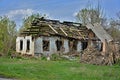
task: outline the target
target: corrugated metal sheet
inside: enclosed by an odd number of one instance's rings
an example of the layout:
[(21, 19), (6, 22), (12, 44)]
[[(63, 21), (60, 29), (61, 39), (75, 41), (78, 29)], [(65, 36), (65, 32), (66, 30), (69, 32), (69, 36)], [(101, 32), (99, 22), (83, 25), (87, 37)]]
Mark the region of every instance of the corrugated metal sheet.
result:
[(93, 25), (91, 24), (87, 24), (86, 26), (87, 28), (92, 30), (101, 41), (104, 42), (106, 38), (107, 42), (114, 40), (113, 39), (104, 29), (100, 24), (97, 23)]

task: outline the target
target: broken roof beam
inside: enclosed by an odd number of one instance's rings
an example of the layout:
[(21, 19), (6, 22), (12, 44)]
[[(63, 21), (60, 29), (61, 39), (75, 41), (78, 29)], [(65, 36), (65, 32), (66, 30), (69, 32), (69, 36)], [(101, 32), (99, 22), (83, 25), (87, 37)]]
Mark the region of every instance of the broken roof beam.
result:
[(60, 27), (59, 27), (62, 32), (67, 36), (69, 35)]
[(55, 24), (60, 24), (60, 21), (58, 20), (54, 20), (46, 19), (42, 17), (43, 18), (35, 18), (33, 22), (30, 24), (34, 26), (37, 25), (39, 24), (37, 23), (48, 23), (46, 24), (50, 23)]
[(31, 26), (40, 27), (45, 27), (49, 25), (47, 24), (53, 24), (49, 22), (44, 22), (46, 21), (42, 22), (44, 21), (41, 22), (41, 21), (33, 25), (31, 22)]
[(39, 29), (41, 27), (29, 27), (31, 28), (26, 28), (29, 29)]
[(58, 33), (51, 25), (48, 25), (57, 35)]
[(62, 23), (68, 25), (72, 25), (76, 24), (80, 26), (83, 24), (80, 23), (72, 22), (66, 21), (65, 21)]
[(35, 32), (27, 33), (29, 32), (27, 32), (23, 32), (20, 34), (39, 34)]
[(25, 32), (39, 32), (37, 31), (22, 31)]
[(41, 21), (52, 22), (59, 22), (59, 20), (56, 20), (46, 19), (43, 17), (39, 18), (35, 18), (35, 20)]
[(84, 26), (80, 23), (73, 22), (65, 21), (62, 23), (60, 24), (67, 25), (69, 27), (73, 27), (79, 29), (83, 27)]
[(39, 23), (43, 23), (50, 24), (48, 23), (52, 24), (56, 24), (55, 25), (61, 24), (65, 25), (72, 26), (79, 28), (79, 27), (83, 27), (84, 26), (80, 23), (75, 22), (71, 22), (67, 21), (61, 22), (58, 20), (54, 20), (46, 19), (42, 17), (43, 18), (34, 18), (36, 19), (32, 22), (33, 26), (35, 25), (39, 25)]
[(83, 32), (83, 30), (74, 29), (70, 28), (70, 30), (77, 31)]
[(85, 39), (84, 35), (80, 32), (77, 31), (79, 35), (81, 35), (84, 40), (85, 40)]

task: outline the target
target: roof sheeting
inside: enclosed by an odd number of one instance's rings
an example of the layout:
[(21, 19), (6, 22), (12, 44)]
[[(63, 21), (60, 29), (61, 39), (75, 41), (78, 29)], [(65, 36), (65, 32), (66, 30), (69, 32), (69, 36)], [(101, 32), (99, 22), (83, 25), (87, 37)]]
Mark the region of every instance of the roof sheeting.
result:
[(104, 29), (100, 24), (97, 23), (93, 25), (91, 24), (87, 24), (86, 26), (87, 28), (92, 30), (99, 39), (103, 42), (106, 40), (107, 40), (107, 42), (114, 40), (113, 39)]

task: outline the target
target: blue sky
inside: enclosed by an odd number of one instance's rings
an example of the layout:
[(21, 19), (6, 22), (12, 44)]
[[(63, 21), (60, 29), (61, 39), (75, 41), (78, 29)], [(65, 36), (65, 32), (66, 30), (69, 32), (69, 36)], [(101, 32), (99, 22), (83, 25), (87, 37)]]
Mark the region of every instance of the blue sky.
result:
[[(30, 15), (34, 13), (48, 14), (48, 18), (53, 19), (57, 19), (63, 21), (65, 20), (70, 21), (74, 21), (76, 20), (74, 14), (78, 12), (79, 10), (88, 6), (89, 1), (90, 1), (90, 3), (94, 6), (96, 6), (98, 1), (98, 0), (0, 0), (0, 16), (6, 15), (11, 19), (16, 21), (18, 28), (21, 25), (22, 21), (22, 20), (25, 16)], [(116, 15), (117, 12), (120, 11), (120, 0), (99, 0), (101, 5), (101, 6), (104, 11), (104, 15), (105, 13), (106, 17), (110, 19), (111, 18), (117, 18)]]

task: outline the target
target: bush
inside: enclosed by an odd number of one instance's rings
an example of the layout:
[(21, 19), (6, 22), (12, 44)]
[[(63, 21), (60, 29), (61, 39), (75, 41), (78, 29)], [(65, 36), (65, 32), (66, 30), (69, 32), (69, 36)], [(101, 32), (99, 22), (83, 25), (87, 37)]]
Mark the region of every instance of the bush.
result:
[(116, 64), (120, 66), (120, 58), (116, 63)]
[(51, 60), (56, 61), (56, 60), (60, 60), (60, 56), (57, 54), (55, 53), (51, 55)]
[[(55, 54), (52, 54), (51, 56), (51, 60), (56, 61), (60, 61), (71, 60), (68, 58), (64, 56), (66, 55), (62, 56), (64, 55)], [(68, 55), (68, 57), (69, 57), (69, 56)]]
[(47, 56), (42, 55), (41, 58), (41, 60), (47, 60), (46, 57)]

